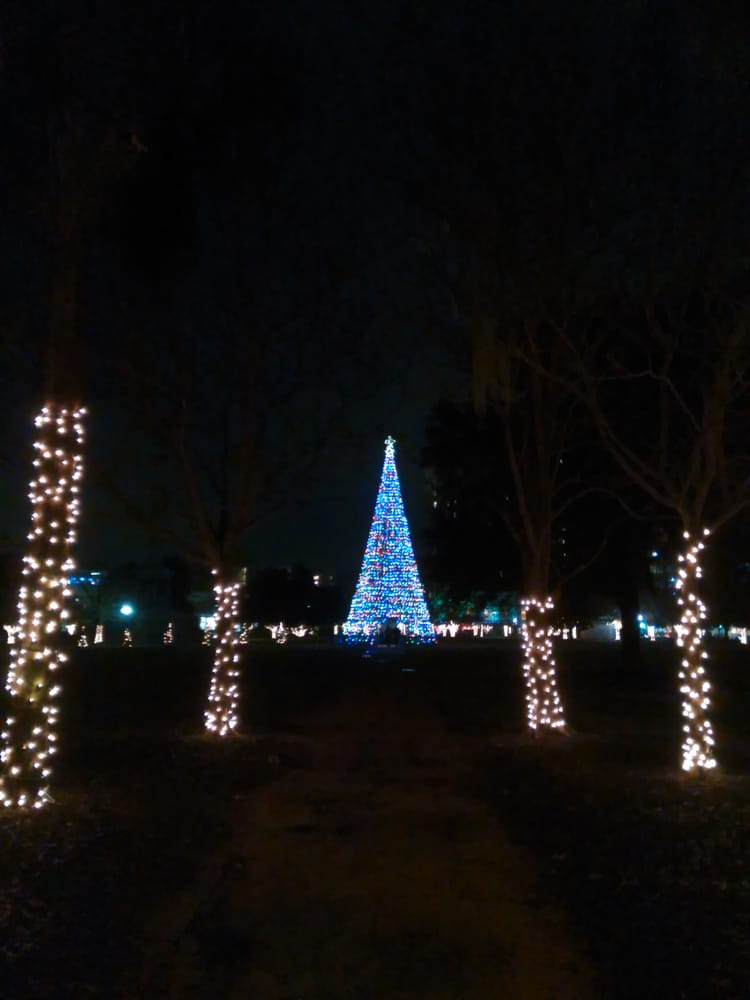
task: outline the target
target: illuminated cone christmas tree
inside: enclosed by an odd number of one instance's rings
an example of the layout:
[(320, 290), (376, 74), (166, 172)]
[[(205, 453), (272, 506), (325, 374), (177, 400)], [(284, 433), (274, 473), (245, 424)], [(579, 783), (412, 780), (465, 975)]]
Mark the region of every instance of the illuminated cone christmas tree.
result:
[(387, 437), (384, 464), (371, 527), (360, 574), (348, 617), (343, 627), (344, 635), (351, 640), (374, 638), (389, 619), (394, 620), (401, 634), (414, 641), (434, 642), (434, 633), (414, 556), (395, 463), (395, 440)]

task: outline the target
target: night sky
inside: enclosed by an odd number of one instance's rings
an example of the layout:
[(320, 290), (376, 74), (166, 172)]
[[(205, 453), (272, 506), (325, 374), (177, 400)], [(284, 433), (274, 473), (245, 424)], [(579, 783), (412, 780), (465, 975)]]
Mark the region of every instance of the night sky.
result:
[[(313, 471), (285, 495), (282, 508), (247, 533), (242, 552), (250, 566), (301, 563), (352, 582), (362, 555), (378, 482), (386, 433), (394, 435), (405, 498), (418, 552), (430, 502), (419, 464), (426, 414), (442, 393), (462, 398), (470, 394), (469, 320), (456, 290), (471, 258), (460, 230), (441, 211), (447, 183), (466, 195), (465, 226), (479, 230), (488, 221), (507, 235), (497, 260), (534, 263), (546, 224), (563, 202), (583, 241), (607, 221), (597, 198), (617, 188), (619, 230), (599, 253), (590, 283), (620, 280), (651, 229), (664, 191), (673, 191), (673, 231), (660, 244), (684, 242), (685, 205), (704, 201), (717, 184), (727, 190), (736, 182), (736, 151), (746, 146), (732, 118), (746, 69), (726, 23), (706, 19), (704, 6), (636, 3), (614, 13), (595, 4), (502, 5), (425, 4), (400, 0), (370, 5), (286, 0), (278, 4), (161, 4), (135, 15), (116, 5), (10, 4), (2, 14), (0, 82), (4, 90), (0, 291), (3, 364), (2, 479), (3, 545), (15, 549), (27, 516), (23, 487), (30, 449), (27, 422), (43, 390), (46, 288), (56, 255), (49, 224), (55, 202), (55, 130), (72, 117), (83, 124), (82, 157), (90, 189), (80, 327), (84, 400), (90, 405), (90, 449), (97, 462), (153, 508), (171, 491), (157, 454), (140, 448), (142, 430), (122, 368), (158, 367), (172, 325), (190, 322), (210, 354), (231, 312), (239, 330), (288, 331), (290, 352), (303, 343), (309, 382), (324, 386), (324, 374), (332, 374), (344, 406)], [(87, 480), (79, 562), (92, 567), (166, 551), (156, 534), (127, 522), (92, 477)], [(503, 150), (500, 198), (484, 201), (484, 137), (475, 131), (480, 119), (506, 133), (491, 148)], [(495, 119), (478, 114), (477, 91), (498, 102)], [(230, 243), (242, 242), (243, 272), (231, 271)], [(324, 408), (324, 388), (306, 409), (309, 427)], [(444, 157), (445, 134), (464, 145), (455, 162)], [(643, 183), (631, 168), (645, 159), (658, 165)], [(210, 393), (204, 397), (206, 433), (214, 416)], [(288, 444), (289, 430), (278, 418), (277, 438)], [(570, 168), (573, 185), (560, 173), (558, 160)], [(727, 196), (723, 207), (745, 222)]]
[[(405, 74), (403, 88), (415, 82), (393, 42), (406, 9), (398, 3), (354, 13), (344, 5), (292, 3), (253, 6), (230, 4), (165, 6), (131, 20), (112, 10), (91, 15), (84, 5), (7, 13), (5, 90), (16, 104), (8, 114), (8, 132), (18, 142), (5, 166), (19, 200), (5, 207), (3, 288), (9, 295), (5, 368), (14, 370), (5, 399), (2, 448), (8, 470), (2, 482), (4, 545), (15, 548), (28, 517), (23, 492), (29, 452), (28, 421), (41, 391), (46, 319), (42, 302), (53, 250), (44, 226), (54, 191), (43, 129), (74, 108), (90, 131), (90, 157), (101, 142), (131, 142), (138, 150), (105, 184), (88, 249), (81, 329), (85, 341), (84, 396), (91, 409), (88, 440), (92, 455), (148, 502), (152, 469), (140, 446), (117, 372), (122, 331), (133, 364), (141, 350), (125, 328), (149, 315), (149, 337), (181, 298), (196, 310), (220, 291), (221, 252), (204, 217), (222, 196), (229, 205), (236, 178), (226, 152), (237, 145), (242, 169), (255, 170), (259, 206), (253, 218), (265, 232), (250, 249), (258, 282), (257, 307), (274, 319), (291, 302), (290, 313), (321, 312), (338, 334), (329, 344), (324, 334), (318, 356), (335, 365), (347, 389), (344, 441), (332, 439), (316, 468), (286, 499), (282, 508), (249, 533), (243, 551), (251, 565), (304, 563), (313, 569), (353, 579), (364, 547), (382, 461), (383, 439), (389, 432), (399, 439), (398, 461), (416, 537), (424, 523), (428, 500), (418, 462), (426, 413), (442, 391), (459, 385), (468, 367), (458, 374), (455, 351), (431, 350), (425, 333), (447, 301), (427, 266), (420, 242), (429, 228), (403, 186), (404, 107), (394, 102), (389, 67)], [(78, 561), (91, 567), (160, 553), (165, 545), (141, 526), (130, 525), (89, 474)], [(363, 344), (355, 359), (337, 351), (342, 334)], [(59, 74), (60, 92), (46, 86)], [(202, 336), (213, 337), (211, 317)]]

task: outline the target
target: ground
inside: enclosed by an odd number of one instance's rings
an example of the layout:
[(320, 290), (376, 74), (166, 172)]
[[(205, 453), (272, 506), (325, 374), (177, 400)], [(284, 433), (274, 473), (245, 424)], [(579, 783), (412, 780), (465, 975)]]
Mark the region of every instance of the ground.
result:
[(750, 788), (744, 716), (750, 682), (750, 658), (736, 646), (714, 650), (721, 775), (700, 783), (678, 775), (679, 715), (674, 689), (672, 650), (649, 646), (641, 674), (622, 673), (614, 646), (561, 643), (561, 687), (572, 731), (570, 736), (535, 742), (525, 737), (518, 651), (513, 644), (449, 644), (376, 658), (302, 643), (277, 647), (261, 642), (247, 647), (243, 679), (243, 738), (220, 746), (197, 735), (208, 675), (206, 651), (80, 650), (66, 677), (61, 757), (52, 808), (22, 820), (0, 819), (0, 997), (345, 998), (433, 998), (744, 997), (750, 985)]

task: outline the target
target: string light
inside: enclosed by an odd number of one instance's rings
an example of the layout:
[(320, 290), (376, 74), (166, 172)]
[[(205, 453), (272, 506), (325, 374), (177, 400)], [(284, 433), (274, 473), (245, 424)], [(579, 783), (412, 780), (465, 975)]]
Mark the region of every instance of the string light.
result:
[(60, 638), (69, 614), (68, 577), (74, 565), (69, 553), (76, 539), (76, 526), (79, 516), (79, 493), (83, 467), (82, 453), (84, 408), (71, 409), (51, 404), (44, 407), (34, 421), (39, 435), (34, 443), (34, 475), (28, 491), (32, 509), (28, 552), (23, 558), (22, 580), (18, 596), (18, 618), (6, 683), (11, 701), (11, 712), (2, 731), (0, 802), (6, 807), (41, 808), (49, 798), (50, 758), (56, 753), (57, 699), (61, 690), (53, 674), (67, 659), (61, 648)]
[(103, 643), (104, 640), (103, 625), (98, 623), (95, 630), (94, 643), (95, 644)]
[[(708, 714), (710, 706), (710, 686), (704, 665), (708, 655), (704, 648), (702, 623), (706, 617), (706, 608), (698, 594), (699, 586), (697, 581), (703, 578), (699, 555), (704, 548), (703, 540), (692, 540), (689, 531), (682, 533), (686, 544), (686, 552), (678, 556), (679, 567), (676, 582), (678, 608), (682, 608), (676, 643), (685, 651), (680, 664), (679, 675), (683, 722), (682, 769), (688, 772), (698, 769), (711, 770), (717, 765), (714, 755), (714, 737)], [(709, 530), (704, 528), (703, 537), (708, 536)]]
[(81, 631), (77, 645), (82, 648), (86, 648), (89, 645), (86, 633), (85, 627), (82, 627)]
[(213, 586), (216, 599), (216, 644), (207, 709), (205, 713), (205, 730), (222, 737), (236, 730), (238, 723), (238, 678), (237, 627), (239, 612), (239, 582), (225, 584), (218, 582)]
[(561, 702), (558, 691), (550, 625), (545, 623), (548, 612), (555, 606), (549, 597), (544, 600), (526, 598), (521, 601), (522, 613), (521, 633), (524, 656), (523, 668), (526, 687), (527, 721), (529, 728), (536, 730), (540, 727), (549, 729), (564, 728), (565, 724)]
[(442, 623), (435, 626), (436, 633), (442, 637), (448, 635), (452, 638), (455, 638), (460, 628), (459, 624), (453, 621)]
[(172, 645), (174, 637), (173, 630), (173, 622), (168, 622), (167, 626), (163, 635), (163, 644), (168, 645)]
[(132, 647), (132, 634), (130, 629), (126, 627), (123, 632), (122, 647)]
[(414, 556), (395, 463), (395, 440), (390, 436), (386, 439), (385, 458), (370, 531), (359, 578), (348, 616), (342, 630), (348, 640), (373, 639), (385, 621), (394, 618), (401, 633), (413, 641), (434, 642), (435, 636)]

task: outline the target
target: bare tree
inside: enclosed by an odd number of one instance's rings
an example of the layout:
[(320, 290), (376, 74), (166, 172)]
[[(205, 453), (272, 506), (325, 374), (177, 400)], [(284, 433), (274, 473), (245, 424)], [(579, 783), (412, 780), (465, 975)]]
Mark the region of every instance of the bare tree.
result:
[(479, 406), (492, 405), (501, 417), (503, 440), (499, 443), (509, 467), (514, 503), (499, 505), (520, 554), (525, 677), (527, 688), (527, 720), (531, 730), (562, 729), (565, 725), (550, 634), (549, 614), (563, 585), (588, 567), (600, 555), (607, 538), (594, 539), (575, 565), (562, 566), (555, 553), (555, 540), (575, 504), (606, 487), (586, 473), (577, 453), (591, 446), (590, 428), (580, 399), (560, 375), (567, 363), (567, 341), (560, 338), (539, 300), (528, 303), (523, 313), (499, 312), (479, 323), (474, 348), (475, 394)]
[(96, 12), (74, 0), (62, 13), (55, 8), (11, 9), (3, 13), (3, 129), (7, 151), (2, 167), (8, 206), (29, 261), (28, 285), (41, 289), (36, 302), (25, 308), (23, 349), (33, 342), (41, 302), (46, 350), (35, 367), (45, 372), (34, 395), (43, 397), (36, 418), (34, 470), (29, 490), (31, 525), (21, 571), (17, 621), (7, 681), (11, 708), (4, 727), (0, 799), (6, 807), (41, 808), (48, 799), (52, 757), (56, 750), (56, 701), (60, 688), (56, 672), (65, 658), (64, 632), (70, 595), (67, 583), (76, 536), (82, 467), (85, 336), (91, 314), (90, 254), (104, 201), (140, 154), (135, 108), (143, 94), (140, 73), (152, 50), (143, 42), (148, 36), (148, 17), (121, 20), (119, 12), (103, 8)]
[[(353, 325), (352, 287), (366, 282), (369, 258), (359, 246), (358, 260), (350, 261), (324, 230), (311, 190), (316, 174), (299, 172), (299, 149), (305, 124), (299, 117), (295, 56), (277, 39), (270, 39), (249, 65), (244, 49), (231, 53), (239, 78), (197, 58), (181, 69), (197, 98), (175, 113), (168, 137), (156, 130), (128, 208), (143, 222), (131, 235), (130, 256), (137, 270), (146, 262), (150, 272), (120, 286), (119, 356), (112, 372), (111, 422), (123, 430), (94, 471), (124, 513), (148, 532), (213, 574), (216, 619), (215, 654), (205, 719), (206, 731), (224, 737), (237, 731), (239, 576), (243, 547), (265, 517), (282, 506), (293, 509), (294, 501), (324, 469), (348, 431), (345, 402), (356, 408), (393, 376), (386, 349), (395, 336), (367, 337), (381, 315)], [(245, 121), (244, 73), (266, 84), (268, 99)], [(186, 44), (201, 52), (200, 39), (189, 34)], [(202, 129), (211, 128), (212, 143), (206, 148)]]
[(680, 619), (676, 641), (682, 652), (679, 673), (683, 720), (682, 769), (704, 771), (715, 768), (714, 735), (709, 715), (710, 692), (703, 641), (706, 613), (703, 595), (701, 562), (708, 537), (750, 504), (750, 460), (744, 439), (750, 401), (750, 318), (745, 301), (721, 293), (707, 292), (648, 302), (625, 334), (607, 335), (596, 365), (589, 365), (570, 341), (569, 361), (605, 446), (629, 478), (651, 499), (680, 518), (684, 543), (677, 582)]
[[(121, 511), (152, 536), (213, 574), (216, 626), (214, 663), (205, 720), (206, 730), (224, 737), (237, 730), (239, 594), (243, 545), (265, 517), (282, 507), (294, 509), (295, 496), (316, 478), (315, 468), (332, 456), (332, 446), (341, 440), (336, 422), (342, 418), (343, 390), (328, 375), (327, 350), (336, 350), (330, 337), (323, 343), (309, 323), (270, 329), (246, 329), (235, 316), (222, 322), (211, 308), (208, 316), (197, 310), (168, 336), (140, 342), (137, 361), (122, 372), (127, 395), (121, 398), (122, 415), (127, 414), (129, 460), (140, 464), (138, 475), (122, 475), (127, 460), (117, 448), (93, 471)], [(252, 311), (242, 314), (252, 324)]]
[[(588, 488), (570, 458), (582, 432), (583, 410), (575, 394), (548, 373), (564, 362), (567, 353), (557, 331), (573, 334), (590, 322), (603, 289), (611, 287), (616, 256), (631, 253), (617, 234), (625, 219), (637, 232), (649, 207), (631, 179), (642, 169), (640, 143), (632, 143), (623, 159), (613, 132), (612, 106), (642, 108), (625, 96), (631, 84), (611, 70), (611, 60), (624, 60), (635, 12), (605, 20), (588, 4), (562, 9), (500, 6), (480, 2), (465, 19), (446, 4), (435, 17), (418, 20), (414, 26), (424, 34), (431, 61), (423, 127), (415, 130), (416, 192), (435, 223), (434, 258), (441, 275), (451, 286), (459, 312), (470, 330), (477, 399), (497, 407), (503, 418), (503, 440), (497, 443), (511, 469), (516, 513), (509, 521), (522, 559), (528, 721), (532, 730), (562, 729), (564, 723), (547, 623), (555, 586), (553, 554), (555, 532), (571, 506)], [(639, 110), (629, 122), (617, 122), (636, 134)]]
[[(0, 800), (6, 807), (41, 808), (47, 800), (52, 758), (56, 751), (57, 697), (60, 691), (56, 672), (66, 659), (64, 635), (70, 595), (67, 579), (74, 565), (72, 555), (76, 540), (83, 461), (83, 402), (81, 332), (86, 243), (97, 208), (102, 181), (117, 160), (111, 138), (91, 129), (75, 108), (64, 107), (49, 115), (49, 186), (44, 199), (49, 212), (50, 270), (47, 294), (47, 349), (44, 401), (35, 418), (34, 471), (29, 487), (31, 518), (27, 551), (23, 557), (17, 609), (18, 613), (6, 684), (12, 704), (2, 734), (3, 747)], [(126, 144), (120, 143), (120, 156), (127, 161)]]

